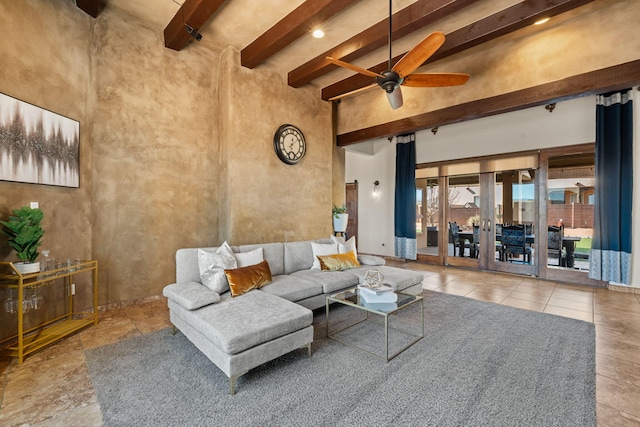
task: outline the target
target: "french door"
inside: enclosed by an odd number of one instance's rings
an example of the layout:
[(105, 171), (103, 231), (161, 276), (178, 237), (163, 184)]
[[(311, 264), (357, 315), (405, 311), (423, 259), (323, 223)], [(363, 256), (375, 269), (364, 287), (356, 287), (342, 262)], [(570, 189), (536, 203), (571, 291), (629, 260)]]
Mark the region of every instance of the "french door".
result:
[[(535, 229), (536, 195), (535, 181), (528, 170), (511, 170), (448, 177), (448, 201), (447, 212), (448, 238), (445, 264), (474, 268), (532, 275), (536, 273)], [(524, 235), (523, 248), (502, 244), (502, 229), (506, 224), (519, 226), (523, 231)]]
[[(583, 144), (574, 146), (508, 155), (487, 157), (420, 165), (416, 171), (416, 186), (418, 190), (418, 260), (423, 262), (529, 275), (550, 279), (599, 286), (603, 284), (588, 278), (590, 248), (593, 228), (593, 204), (595, 183), (594, 164), (594, 144)], [(503, 241), (502, 231), (506, 224), (524, 228), (526, 241), (521, 249), (507, 247)], [(548, 233), (561, 229), (562, 249), (554, 249)]]
[[(537, 275), (538, 253), (537, 248), (539, 239), (536, 238), (538, 204), (536, 178), (536, 169), (516, 169), (482, 174), (482, 182), (486, 201), (483, 205), (481, 231), (481, 261), (479, 267), (483, 269), (530, 275)], [(514, 245), (515, 241), (507, 238), (507, 229), (513, 229), (517, 232), (522, 234), (522, 240), (517, 240), (518, 244)]]
[[(514, 158), (494, 158), (453, 165), (442, 165), (438, 172), (446, 175), (440, 178), (440, 200), (445, 200), (440, 205), (445, 207), (439, 221), (438, 252), (444, 264), (458, 266), (530, 275), (537, 275), (537, 240), (535, 235), (538, 207), (538, 192), (537, 155), (533, 154)], [(502, 243), (502, 229), (505, 225), (516, 226), (523, 229), (522, 247), (507, 245)]]

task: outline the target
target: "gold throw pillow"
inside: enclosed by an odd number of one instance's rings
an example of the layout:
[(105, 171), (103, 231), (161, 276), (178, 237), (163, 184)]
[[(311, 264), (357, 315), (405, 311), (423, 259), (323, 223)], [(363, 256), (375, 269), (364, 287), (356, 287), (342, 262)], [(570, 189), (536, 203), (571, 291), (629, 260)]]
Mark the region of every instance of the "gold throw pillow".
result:
[(231, 293), (233, 297), (241, 295), (253, 289), (258, 289), (267, 284), (272, 283), (272, 277), (268, 263), (265, 259), (259, 264), (233, 269), (224, 270), (226, 276), (230, 287)]
[(324, 256), (317, 256), (320, 262), (321, 270), (330, 271), (339, 271), (360, 267), (360, 264), (357, 259), (355, 252), (351, 251), (346, 253), (340, 254), (336, 254)]

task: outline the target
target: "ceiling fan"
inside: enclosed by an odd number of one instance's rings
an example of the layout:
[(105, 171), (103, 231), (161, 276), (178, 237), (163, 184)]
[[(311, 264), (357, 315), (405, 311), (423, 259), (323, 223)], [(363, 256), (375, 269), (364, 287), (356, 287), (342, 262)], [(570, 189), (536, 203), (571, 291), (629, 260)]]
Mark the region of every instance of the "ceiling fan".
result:
[(441, 87), (462, 85), (466, 83), (470, 76), (463, 73), (433, 73), (411, 74), (441, 47), (445, 40), (445, 35), (441, 32), (433, 32), (421, 41), (401, 58), (396, 64), (392, 66), (392, 0), (389, 0), (389, 70), (379, 73), (330, 57), (326, 57), (327, 61), (339, 66), (376, 79), (376, 83), (330, 98), (330, 101), (353, 95), (367, 90), (373, 87), (379, 86), (386, 91), (388, 100), (394, 110), (404, 105), (400, 86), (419, 87)]

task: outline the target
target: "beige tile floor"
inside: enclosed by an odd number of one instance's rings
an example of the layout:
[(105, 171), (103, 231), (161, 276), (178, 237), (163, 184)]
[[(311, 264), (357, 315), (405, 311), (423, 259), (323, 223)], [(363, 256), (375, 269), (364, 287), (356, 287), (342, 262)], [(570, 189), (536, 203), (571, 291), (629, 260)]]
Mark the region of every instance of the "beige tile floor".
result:
[[(596, 409), (598, 426), (640, 426), (640, 295), (536, 280), (531, 278), (412, 263), (390, 263), (406, 268), (422, 271), (425, 277), (423, 288), (526, 309), (574, 318), (596, 323)], [(0, 358), (0, 426), (93, 426), (102, 424), (101, 412), (87, 372), (84, 351), (129, 337), (153, 332), (169, 325), (168, 312), (164, 299), (101, 312), (100, 323), (28, 357), (21, 366), (13, 360)]]

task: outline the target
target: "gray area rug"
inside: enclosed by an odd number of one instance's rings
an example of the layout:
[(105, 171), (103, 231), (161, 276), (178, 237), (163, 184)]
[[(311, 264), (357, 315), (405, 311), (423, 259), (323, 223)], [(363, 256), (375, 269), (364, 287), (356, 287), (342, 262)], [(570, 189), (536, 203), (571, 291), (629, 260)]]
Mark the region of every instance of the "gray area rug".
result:
[[(324, 310), (316, 310), (314, 318), (315, 335), (312, 358), (307, 357), (306, 350), (298, 350), (253, 370), (239, 379), (235, 396), (228, 396), (228, 379), (179, 332), (174, 337), (168, 329), (85, 352), (90, 375), (107, 426), (281, 426), (321, 425), (332, 426), (395, 425), (428, 426), (595, 426), (595, 330), (593, 324), (439, 293), (425, 291), (425, 337), (388, 363), (366, 353), (325, 337)], [(330, 320), (350, 319), (354, 312), (336, 306), (331, 313)], [(359, 337), (367, 331), (354, 331)]]

